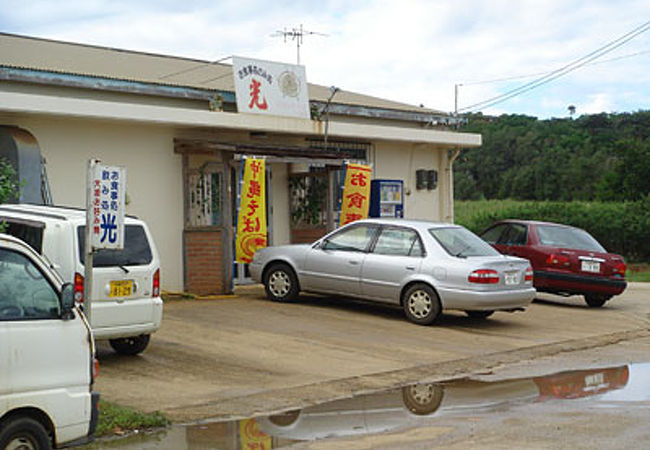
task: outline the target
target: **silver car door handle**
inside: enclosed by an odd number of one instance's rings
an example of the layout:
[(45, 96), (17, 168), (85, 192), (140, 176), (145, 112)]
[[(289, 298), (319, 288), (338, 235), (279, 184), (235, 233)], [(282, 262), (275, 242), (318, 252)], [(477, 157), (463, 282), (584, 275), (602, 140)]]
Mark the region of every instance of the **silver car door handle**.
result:
[(415, 270), (415, 267), (413, 266), (406, 266), (406, 270)]
[(354, 265), (358, 265), (359, 263), (360, 262), (355, 260), (351, 260), (350, 259), (349, 264)]

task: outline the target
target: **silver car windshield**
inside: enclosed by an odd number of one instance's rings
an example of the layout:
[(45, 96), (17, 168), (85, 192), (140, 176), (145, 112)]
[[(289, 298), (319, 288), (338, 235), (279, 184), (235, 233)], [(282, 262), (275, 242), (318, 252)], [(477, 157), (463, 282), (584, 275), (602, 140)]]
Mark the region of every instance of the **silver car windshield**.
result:
[(429, 229), (429, 232), (449, 254), (456, 257), (491, 256), (500, 255), (497, 251), (487, 243), (470, 231), (464, 228), (453, 227), (447, 228), (435, 228)]

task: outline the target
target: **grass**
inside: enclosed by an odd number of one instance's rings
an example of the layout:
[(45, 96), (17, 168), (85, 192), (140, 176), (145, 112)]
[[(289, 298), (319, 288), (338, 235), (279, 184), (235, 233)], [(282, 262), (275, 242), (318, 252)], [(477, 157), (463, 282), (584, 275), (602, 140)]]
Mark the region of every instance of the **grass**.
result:
[(473, 217), (481, 213), (488, 211), (494, 211), (512, 207), (512, 206), (522, 202), (515, 200), (506, 199), (502, 200), (470, 200), (468, 201), (454, 200), (454, 218), (456, 223), (461, 224), (466, 224), (471, 222)]
[(650, 264), (630, 264), (626, 273), (626, 280), (633, 282), (650, 282)]
[(100, 437), (114, 434), (118, 435), (125, 434), (131, 431), (138, 430), (165, 427), (171, 423), (161, 412), (145, 413), (140, 412), (108, 402), (100, 400), (99, 407), (99, 419), (97, 428), (95, 434), (96, 437)]

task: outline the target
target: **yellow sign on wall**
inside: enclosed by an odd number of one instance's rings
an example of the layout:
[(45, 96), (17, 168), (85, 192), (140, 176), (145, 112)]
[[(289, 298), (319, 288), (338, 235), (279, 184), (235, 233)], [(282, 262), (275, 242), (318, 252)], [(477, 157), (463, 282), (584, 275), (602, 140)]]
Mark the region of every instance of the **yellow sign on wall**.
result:
[(240, 428), (241, 446), (242, 450), (272, 450), (272, 438), (268, 435), (260, 431), (256, 421), (254, 418), (240, 421)]
[(355, 164), (347, 164), (344, 189), (341, 202), (340, 227), (351, 222), (368, 217), (370, 198), (370, 193), (371, 167), (367, 165)]
[(243, 183), (241, 192), (237, 226), (236, 251), (236, 262), (250, 263), (256, 250), (267, 246), (267, 228), (265, 194), (265, 163), (264, 159), (244, 158)]

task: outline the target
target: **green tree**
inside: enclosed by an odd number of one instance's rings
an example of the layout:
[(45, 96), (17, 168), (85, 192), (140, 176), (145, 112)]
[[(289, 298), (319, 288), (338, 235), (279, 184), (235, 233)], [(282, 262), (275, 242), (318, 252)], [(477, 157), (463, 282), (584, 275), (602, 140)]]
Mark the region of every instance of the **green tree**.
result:
[[(0, 204), (5, 203), (16, 198), (19, 191), (19, 186), (16, 172), (12, 165), (4, 158), (0, 158)], [(5, 232), (5, 223), (0, 221), (0, 232)]]
[(0, 203), (5, 203), (16, 198), (19, 192), (19, 186), (16, 172), (12, 165), (4, 158), (0, 157)]
[(648, 194), (647, 183), (650, 178), (648, 166), (650, 162), (647, 151), (650, 134), (650, 111), (640, 111), (635, 113), (582, 115), (577, 118), (556, 118), (543, 120), (523, 115), (503, 115), (498, 117), (470, 114), (462, 131), (481, 133), (483, 140), (482, 148), (465, 150), (454, 165), (455, 187), (455, 199), (504, 199), (573, 201), (578, 200), (635, 200)]
[(625, 139), (617, 142), (613, 150), (614, 162), (611, 167), (597, 186), (597, 197), (602, 200), (638, 200), (647, 197), (650, 193), (650, 138), (642, 139)]

